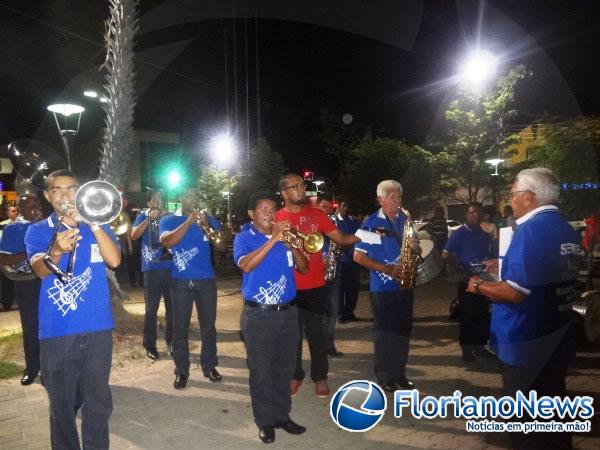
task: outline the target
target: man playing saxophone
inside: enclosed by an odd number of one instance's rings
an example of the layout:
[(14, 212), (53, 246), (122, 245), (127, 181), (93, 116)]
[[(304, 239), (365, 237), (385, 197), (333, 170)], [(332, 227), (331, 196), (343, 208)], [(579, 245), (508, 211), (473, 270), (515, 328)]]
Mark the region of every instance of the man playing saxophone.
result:
[(355, 245), (354, 261), (370, 271), (370, 285), (372, 308), (374, 316), (374, 369), (376, 377), (384, 390), (391, 392), (399, 388), (412, 389), (415, 385), (406, 378), (406, 369), (409, 347), (409, 340), (412, 328), (414, 295), (413, 288), (401, 288), (401, 280), (405, 279), (409, 270), (416, 271), (416, 267), (405, 267), (414, 264), (414, 255), (419, 253), (418, 240), (414, 237), (409, 237), (404, 234), (410, 230), (409, 218), (402, 211), (402, 185), (394, 180), (384, 180), (377, 185), (377, 199), (381, 209), (366, 218), (358, 234), (371, 232), (371, 239), (364, 238), (362, 242)]
[[(201, 364), (204, 376), (212, 382), (218, 382), (222, 378), (216, 367), (218, 363), (216, 340), (216, 309), (217, 291), (214, 272), (211, 260), (211, 244), (223, 252), (227, 247), (224, 239), (210, 241), (205, 229), (219, 230), (221, 226), (216, 218), (201, 213), (198, 208), (199, 196), (196, 188), (188, 188), (182, 196), (182, 209), (160, 220), (160, 243), (171, 250), (173, 255), (171, 291), (172, 295), (173, 325), (173, 339), (172, 343), (175, 363), (175, 372), (174, 389), (183, 389), (187, 383), (190, 365), (188, 340), (190, 319), (194, 303), (196, 304), (201, 334)], [(201, 228), (199, 221), (205, 222)]]

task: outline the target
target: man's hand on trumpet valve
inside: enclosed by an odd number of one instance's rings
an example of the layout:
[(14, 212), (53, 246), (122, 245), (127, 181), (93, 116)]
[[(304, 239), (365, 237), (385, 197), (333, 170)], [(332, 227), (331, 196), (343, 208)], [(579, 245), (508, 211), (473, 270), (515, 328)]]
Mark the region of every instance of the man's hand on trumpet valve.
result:
[(151, 208), (148, 215), (150, 221), (155, 221), (159, 219), (161, 215), (161, 210), (158, 208)]
[(283, 221), (279, 222), (274, 222), (273, 224), (272, 239), (279, 240), (277, 241), (282, 241), (285, 245), (289, 247), (289, 245), (283, 239), (284, 233), (288, 231), (290, 228), (290, 222), (288, 221)]
[(59, 256), (65, 253), (71, 252), (75, 248), (77, 240), (78, 242), (82, 238), (79, 234), (79, 229), (75, 228), (76, 229), (72, 229), (57, 233), (56, 240), (53, 246), (51, 253), (52, 256)]

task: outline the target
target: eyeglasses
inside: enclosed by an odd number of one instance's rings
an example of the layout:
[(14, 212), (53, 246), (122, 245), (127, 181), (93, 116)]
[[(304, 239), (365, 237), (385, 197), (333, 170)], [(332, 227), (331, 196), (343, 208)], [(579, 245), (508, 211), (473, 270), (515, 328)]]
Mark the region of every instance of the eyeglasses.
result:
[(509, 199), (512, 199), (518, 195), (525, 192), (531, 192), (527, 190), (520, 190), (518, 191), (513, 191), (509, 193)]
[(296, 183), (298, 184), (291, 185), (284, 188), (281, 190), (283, 191), (291, 189), (298, 190), (302, 190), (306, 189), (306, 184), (304, 183)]

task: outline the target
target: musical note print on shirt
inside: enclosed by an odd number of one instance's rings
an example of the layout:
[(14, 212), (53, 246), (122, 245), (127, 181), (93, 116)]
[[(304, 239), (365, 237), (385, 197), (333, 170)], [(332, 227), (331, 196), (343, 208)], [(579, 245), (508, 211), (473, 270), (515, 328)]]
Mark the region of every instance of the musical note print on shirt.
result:
[(275, 283), (270, 282), (272, 281), (267, 281), (268, 287), (266, 288), (261, 286), (259, 289), (259, 294), (255, 295), (253, 298), (257, 300), (257, 303), (264, 304), (277, 304), (285, 291), (287, 279), (283, 274), (280, 279)]
[(142, 254), (143, 258), (146, 263), (149, 263), (161, 256), (162, 248), (158, 248), (154, 249), (148, 246), (144, 246), (142, 250)]
[[(384, 284), (386, 284), (393, 279), (392, 277), (382, 272), (376, 271), (376, 272), (380, 279)], [(387, 265), (398, 265), (400, 261), (400, 255), (398, 255), (394, 260), (390, 261), (386, 259), (384, 259), (384, 263)]]
[(182, 272), (186, 270), (188, 264), (195, 255), (200, 251), (195, 247), (189, 250), (175, 251), (174, 257), (173, 261), (179, 272)]
[[(77, 301), (82, 292), (84, 292), (90, 284), (92, 276), (92, 271), (89, 266), (82, 274), (73, 278), (70, 282), (65, 284), (57, 279), (54, 280), (54, 286), (47, 290), (48, 297), (53, 301), (53, 303), (62, 314), (63, 317), (70, 311), (78, 309), (78, 305)], [(79, 301), (84, 301), (84, 298)]]

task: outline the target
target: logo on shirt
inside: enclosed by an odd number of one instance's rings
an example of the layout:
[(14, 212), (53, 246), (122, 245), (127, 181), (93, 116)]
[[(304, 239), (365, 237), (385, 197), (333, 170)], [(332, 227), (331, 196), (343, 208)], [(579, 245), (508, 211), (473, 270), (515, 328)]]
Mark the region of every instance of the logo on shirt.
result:
[(174, 264), (178, 271), (178, 272), (182, 272), (186, 270), (188, 266), (188, 264), (192, 259), (200, 251), (195, 247), (189, 250), (175, 251), (173, 260)]
[(149, 263), (153, 261), (160, 256), (161, 250), (163, 249), (159, 248), (154, 249), (148, 246), (143, 246), (142, 252), (142, 256), (145, 262)]
[(258, 302), (256, 303), (265, 304), (277, 304), (285, 291), (287, 279), (284, 274), (277, 282), (273, 283), (271, 281), (267, 281), (267, 287), (259, 287), (259, 294), (252, 297)]
[[(85, 291), (91, 282), (92, 274), (91, 268), (88, 267), (82, 274), (74, 278), (68, 283), (64, 284), (57, 279), (54, 279), (54, 286), (48, 289), (47, 292), (48, 297), (62, 314), (63, 318), (69, 311), (78, 309), (78, 300), (81, 293)], [(84, 301), (84, 299), (80, 299), (80, 301)]]
[[(377, 274), (384, 285), (386, 284), (393, 279), (392, 277), (382, 272), (376, 271), (376, 275)], [(384, 263), (387, 265), (398, 265), (400, 261), (400, 255), (398, 255), (394, 260), (390, 261), (386, 259), (384, 259)]]

